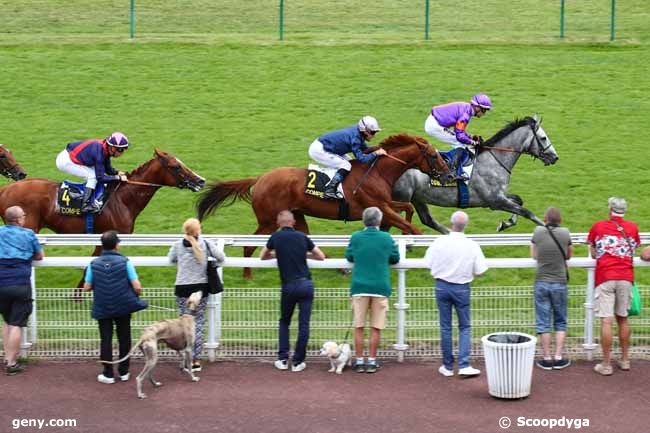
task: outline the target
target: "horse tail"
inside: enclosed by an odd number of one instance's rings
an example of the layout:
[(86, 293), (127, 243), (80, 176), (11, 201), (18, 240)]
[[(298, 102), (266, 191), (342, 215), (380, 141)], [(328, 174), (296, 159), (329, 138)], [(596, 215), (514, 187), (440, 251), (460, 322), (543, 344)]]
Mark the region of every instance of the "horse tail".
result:
[[(257, 182), (258, 178), (248, 178), (240, 180), (215, 183), (207, 190), (202, 194), (197, 206), (198, 217), (201, 221), (207, 216), (213, 213), (218, 208), (222, 206), (228, 206), (234, 203), (238, 198), (250, 203), (252, 198), (251, 188)], [(231, 200), (227, 203), (224, 202), (229, 199)]]

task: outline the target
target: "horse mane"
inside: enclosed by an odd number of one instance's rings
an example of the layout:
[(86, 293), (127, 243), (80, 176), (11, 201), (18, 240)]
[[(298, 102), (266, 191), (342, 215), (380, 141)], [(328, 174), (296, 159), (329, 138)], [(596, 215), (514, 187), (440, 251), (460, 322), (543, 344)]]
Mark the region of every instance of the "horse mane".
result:
[(158, 154), (154, 154), (154, 158), (151, 159), (145, 162), (131, 171), (131, 172), (127, 173), (127, 177), (131, 177), (140, 174), (147, 169), (150, 164), (154, 161), (161, 158)]
[(395, 148), (413, 144), (414, 141), (420, 144), (428, 144), (425, 138), (410, 135), (406, 133), (400, 133), (395, 135), (392, 135), (385, 139), (380, 143), (380, 147), (386, 150), (390, 150)]
[(536, 120), (529, 116), (528, 116), (521, 119), (517, 118), (511, 122), (507, 124), (499, 131), (493, 136), (485, 141), (485, 145), (490, 146), (501, 140), (515, 130), (523, 126), (529, 125), (533, 125)]

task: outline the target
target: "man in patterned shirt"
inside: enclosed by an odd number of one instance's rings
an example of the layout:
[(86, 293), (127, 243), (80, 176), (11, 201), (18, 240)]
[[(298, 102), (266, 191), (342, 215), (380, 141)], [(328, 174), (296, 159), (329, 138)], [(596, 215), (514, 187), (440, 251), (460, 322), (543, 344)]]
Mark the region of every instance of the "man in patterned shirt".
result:
[(618, 333), (623, 357), (618, 362), (618, 367), (622, 370), (626, 371), (630, 369), (629, 350), (631, 332), (628, 322), (628, 312), (631, 296), (631, 290), (634, 280), (633, 257), (635, 250), (640, 243), (640, 239), (637, 225), (633, 222), (624, 220), (623, 216), (627, 209), (627, 203), (623, 198), (613, 197), (608, 199), (609, 219), (595, 223), (589, 232), (588, 239), (591, 257), (596, 259), (594, 303), (594, 309), (596, 316), (601, 318), (601, 330), (600, 339), (603, 356), (603, 361), (595, 366), (593, 370), (602, 375), (612, 375), (613, 369), (611, 362), (612, 330), (614, 316), (618, 325)]

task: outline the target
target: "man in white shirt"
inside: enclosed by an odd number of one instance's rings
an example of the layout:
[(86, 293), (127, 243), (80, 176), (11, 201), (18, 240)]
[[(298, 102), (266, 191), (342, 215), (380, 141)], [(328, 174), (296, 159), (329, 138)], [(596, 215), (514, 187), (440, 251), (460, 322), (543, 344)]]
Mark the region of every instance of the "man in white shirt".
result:
[(425, 256), (425, 262), (431, 270), (431, 275), (436, 279), (435, 288), (435, 294), (439, 311), (439, 320), (441, 332), (441, 344), (443, 355), (443, 364), (438, 370), (443, 376), (450, 377), (454, 375), (453, 367), (454, 361), (452, 346), (452, 305), (457, 311), (459, 332), (458, 375), (466, 377), (480, 375), (480, 370), (473, 368), (469, 361), (471, 349), (470, 308), (470, 283), (475, 276), (481, 275), (488, 270), (483, 253), (479, 245), (474, 241), (465, 237), (464, 230), (468, 222), (468, 216), (465, 212), (457, 211), (451, 217), (451, 232), (446, 236), (438, 238), (428, 249)]

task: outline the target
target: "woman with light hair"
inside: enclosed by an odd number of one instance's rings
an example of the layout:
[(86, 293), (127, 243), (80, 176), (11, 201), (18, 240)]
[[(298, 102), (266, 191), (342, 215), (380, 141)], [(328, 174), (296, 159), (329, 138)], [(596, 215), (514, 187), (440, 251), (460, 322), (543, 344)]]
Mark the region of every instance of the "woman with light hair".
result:
[(181, 315), (190, 313), (186, 306), (187, 299), (193, 293), (200, 290), (203, 292), (202, 299), (195, 313), (196, 333), (196, 338), (193, 350), (193, 362), (192, 371), (201, 371), (200, 358), (204, 339), (203, 334), (205, 319), (205, 310), (208, 295), (207, 262), (208, 257), (214, 258), (221, 265), (225, 259), (223, 252), (218, 250), (215, 244), (201, 237), (201, 222), (195, 218), (191, 218), (184, 221), (183, 228), (184, 238), (171, 245), (168, 255), (170, 262), (177, 264), (177, 273), (175, 283), (176, 302)]

